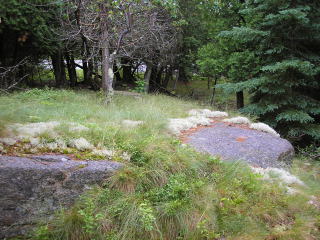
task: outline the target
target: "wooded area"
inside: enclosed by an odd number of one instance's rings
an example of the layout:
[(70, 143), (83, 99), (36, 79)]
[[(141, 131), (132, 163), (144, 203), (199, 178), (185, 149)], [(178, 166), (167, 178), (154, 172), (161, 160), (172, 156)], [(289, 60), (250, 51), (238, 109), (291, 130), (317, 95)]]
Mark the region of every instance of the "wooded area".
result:
[(317, 240), (320, 236), (320, 0), (0, 0), (0, 239), (59, 240)]
[[(27, 87), (85, 88), (96, 90), (103, 89), (107, 102), (112, 101), (113, 89), (121, 89), (125, 86), (150, 93), (157, 92), (175, 95), (168, 87), (169, 81), (174, 82), (174, 88), (181, 82), (191, 85), (195, 76), (206, 78), (212, 83), (210, 98), (214, 102), (215, 89), (222, 89), (235, 95), (237, 100), (237, 108), (246, 113), (255, 116), (275, 128), (284, 136), (295, 142), (305, 144), (318, 141), (320, 134), (320, 93), (320, 2), (316, 0), (231, 0), (227, 1), (211, 0), (200, 1), (196, 0), (119, 0), (115, 1), (103, 0), (8, 0), (0, 2), (0, 88), (3, 93)], [(52, 64), (52, 74), (48, 73), (47, 61)], [(244, 97), (250, 97), (250, 104), (244, 104)]]

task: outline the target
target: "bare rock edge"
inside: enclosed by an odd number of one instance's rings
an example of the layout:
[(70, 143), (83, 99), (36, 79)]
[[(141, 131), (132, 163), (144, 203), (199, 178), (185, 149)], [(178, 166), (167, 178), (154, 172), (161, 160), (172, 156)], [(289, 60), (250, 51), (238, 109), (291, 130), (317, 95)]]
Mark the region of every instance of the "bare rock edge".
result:
[(293, 158), (295, 154), (294, 148), (290, 142), (285, 139), (275, 136), (271, 134), (250, 129), (243, 129), (239, 127), (229, 126), (224, 123), (215, 123), (212, 127), (200, 129), (200, 130), (190, 136), (186, 142), (200, 152), (205, 152), (215, 156), (220, 156), (222, 160), (231, 161), (243, 161), (253, 166), (265, 168), (271, 167), (280, 168), (285, 168), (290, 167)]
[(96, 184), (100, 185), (118, 169), (122, 167), (122, 164), (108, 161), (74, 161), (63, 155), (42, 155), (44, 156), (22, 157), (18, 157), (0, 156), (0, 239), (25, 235), (32, 230), (38, 221), (48, 219), (54, 212), (62, 207), (66, 207), (71, 206), (78, 197), (87, 189)]

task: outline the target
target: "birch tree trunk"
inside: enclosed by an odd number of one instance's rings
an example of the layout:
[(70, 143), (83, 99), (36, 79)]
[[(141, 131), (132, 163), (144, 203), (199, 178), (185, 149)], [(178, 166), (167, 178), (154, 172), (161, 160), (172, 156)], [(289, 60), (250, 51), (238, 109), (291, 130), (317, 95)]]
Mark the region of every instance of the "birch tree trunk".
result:
[(114, 59), (115, 55), (114, 53), (110, 54), (110, 51), (108, 46), (105, 46), (102, 50), (102, 89), (104, 90), (106, 97), (106, 103), (110, 103), (114, 94), (113, 85), (114, 74), (113, 69)]

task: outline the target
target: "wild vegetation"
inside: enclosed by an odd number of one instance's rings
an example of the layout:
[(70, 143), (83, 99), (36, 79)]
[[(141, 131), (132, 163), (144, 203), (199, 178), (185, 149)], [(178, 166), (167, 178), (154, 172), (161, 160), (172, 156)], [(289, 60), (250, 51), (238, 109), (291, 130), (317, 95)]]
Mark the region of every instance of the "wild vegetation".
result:
[[(115, 239), (195, 239), (320, 239), (319, 145), (320, 131), (320, 2), (316, 0), (163, 0), (33, 0), (27, 1), (7, 0), (0, 3), (0, 137), (6, 137), (9, 125), (56, 121), (62, 124), (55, 128), (55, 136), (43, 132), (39, 137), (43, 143), (53, 143), (58, 137), (66, 144), (64, 148), (26, 148), (31, 139), (21, 139), (12, 146), (0, 145), (0, 153), (12, 155), (27, 155), (35, 152), (71, 154), (80, 159), (102, 159), (88, 150), (72, 147), (72, 140), (82, 138), (97, 149), (107, 149), (116, 153), (111, 160), (123, 162), (125, 166), (101, 186), (97, 186), (83, 195), (71, 209), (62, 209), (52, 221), (42, 223), (29, 239), (59, 239), (64, 240)], [(283, 184), (276, 175), (267, 180), (242, 163), (224, 163), (218, 158), (196, 152), (167, 131), (168, 119), (187, 117), (188, 110), (203, 107), (240, 114), (267, 123), (295, 146), (297, 154), (291, 170), (305, 185)], [(71, 131), (67, 126), (71, 123), (86, 127), (89, 131)], [(142, 121), (135, 127), (124, 126), (123, 120)], [(139, 95), (121, 94), (117, 91), (130, 91), (142, 93)]]
[[(236, 108), (260, 118), (297, 145), (307, 145), (319, 139), (319, 47), (319, 2), (315, 0), (305, 1), (278, 1), (232, 0), (228, 1), (168, 0), (164, 1), (152, 0), (145, 1), (135, 0), (107, 1), (65, 0), (61, 1), (37, 0), (20, 3), (15, 0), (0, 3), (0, 48), (1, 52), (0, 63), (1, 90), (8, 91), (26, 86), (47, 86), (79, 88), (89, 88), (95, 90), (102, 88), (107, 96), (107, 102), (111, 100), (114, 88), (119, 90), (137, 87), (137, 91), (160, 92), (173, 96), (180, 92), (181, 86), (192, 85), (194, 80), (208, 83), (208, 91), (203, 91), (202, 99), (219, 106), (226, 91), (236, 95)], [(52, 76), (42, 73), (48, 71), (44, 64), (49, 58), (52, 65)], [(197, 88), (190, 87), (189, 95), (197, 97)]]
[[(279, 183), (275, 175), (273, 181), (266, 181), (258, 174), (253, 173), (248, 166), (241, 163), (226, 163), (210, 156), (198, 153), (167, 133), (167, 118), (186, 117), (187, 111), (198, 106), (194, 103), (160, 95), (145, 95), (140, 99), (124, 96), (116, 96), (108, 108), (101, 104), (104, 100), (103, 95), (83, 91), (77, 92), (63, 90), (34, 90), (0, 97), (0, 117), (2, 126), (15, 122), (26, 123), (49, 121), (74, 122), (87, 126), (91, 130), (81, 135), (96, 146), (101, 145), (109, 149), (125, 151), (131, 156), (130, 161), (117, 158), (113, 160), (123, 162), (127, 165), (106, 182), (104, 186), (94, 188), (80, 198), (72, 209), (62, 209), (53, 221), (43, 223), (30, 239), (219, 239), (224, 237), (228, 239), (316, 239), (320, 236), (319, 227), (319, 212), (316, 205), (311, 204), (312, 199), (320, 197), (318, 185), (320, 181), (319, 164), (308, 157), (295, 159), (293, 170), (307, 186), (290, 185), (299, 190), (299, 194), (288, 194), (287, 186)], [(136, 128), (125, 128), (120, 122), (125, 119), (142, 120), (144, 124)], [(59, 135), (67, 138), (75, 134), (58, 127)], [(73, 154), (90, 157), (89, 152), (73, 150)], [(18, 149), (15, 154), (29, 154), (22, 152)]]

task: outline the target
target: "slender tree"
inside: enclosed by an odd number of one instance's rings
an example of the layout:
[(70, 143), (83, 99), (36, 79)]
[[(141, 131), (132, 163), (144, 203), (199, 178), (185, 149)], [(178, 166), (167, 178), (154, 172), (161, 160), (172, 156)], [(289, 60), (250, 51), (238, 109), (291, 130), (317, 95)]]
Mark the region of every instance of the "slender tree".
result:
[[(67, 16), (62, 19), (62, 35), (70, 41), (81, 38), (87, 42), (87, 46), (91, 46), (89, 59), (101, 55), (102, 85), (107, 97), (107, 103), (111, 100), (113, 93), (114, 73), (115, 65), (122, 59), (126, 59), (126, 61), (146, 59), (149, 59), (162, 52), (164, 48), (169, 49), (173, 45), (169, 43), (170, 39), (174, 38), (174, 34), (169, 38), (166, 32), (171, 24), (166, 24), (170, 19), (165, 18), (164, 9), (147, 1), (131, 0), (110, 1), (106, 0), (99, 1), (83, 0), (66, 0), (67, 7), (61, 16)], [(76, 18), (70, 17), (75, 13)]]

